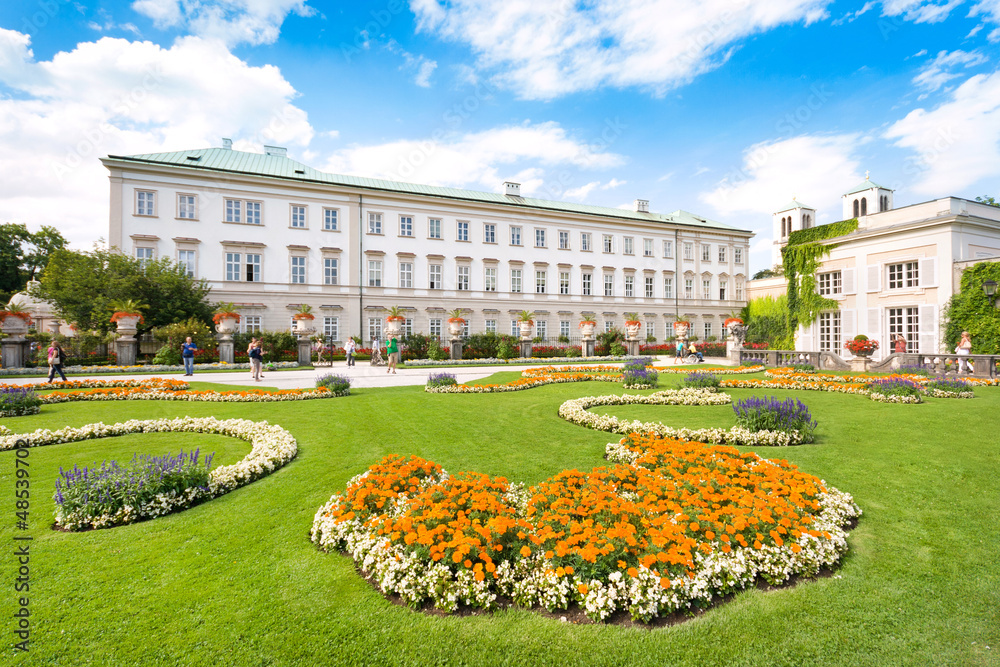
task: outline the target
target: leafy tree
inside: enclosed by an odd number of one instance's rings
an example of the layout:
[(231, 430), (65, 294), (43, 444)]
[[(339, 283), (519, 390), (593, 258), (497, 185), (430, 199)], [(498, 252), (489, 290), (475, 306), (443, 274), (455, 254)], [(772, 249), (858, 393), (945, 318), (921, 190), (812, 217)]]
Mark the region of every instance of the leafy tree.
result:
[(752, 276), (751, 280), (757, 280), (775, 277), (782, 275), (781, 271), (769, 268), (767, 269), (763, 269), (757, 272)]
[(46, 266), (50, 255), (56, 251), (65, 248), (67, 241), (54, 227), (44, 226), (38, 232), (30, 233), (24, 223), (5, 223), (0, 226), (0, 298), (5, 304), (12, 295), (23, 290), (29, 281)]
[(96, 246), (90, 253), (59, 249), (52, 254), (40, 280), (40, 286), (33, 295), (53, 303), (60, 315), (81, 330), (111, 331), (116, 326), (109, 320), (114, 311), (113, 304), (131, 299), (152, 306), (144, 315), (144, 321), (138, 325), (140, 333), (159, 327), (194, 318), (211, 327), (212, 308), (207, 298), (210, 289), (206, 281), (188, 276), (184, 268), (168, 258), (143, 262), (115, 250)]
[(790, 329), (788, 314), (788, 301), (786, 295), (782, 295), (777, 298), (766, 296), (753, 299), (741, 310), (740, 317), (748, 328), (745, 342), (756, 343), (768, 343), (772, 349), (787, 350), (793, 349), (794, 343), (794, 331)]
[(1000, 350), (1000, 309), (995, 308), (993, 299), (986, 296), (983, 287), (984, 281), (991, 280), (1000, 283), (1000, 263), (980, 262), (962, 272), (960, 291), (951, 297), (943, 312), (945, 345), (953, 351), (963, 331), (969, 331), (973, 345), (972, 354), (997, 354)]
[(997, 202), (994, 197), (990, 196), (985, 196), (981, 197), (977, 196), (975, 201), (982, 203), (993, 206), (1000, 207), (1000, 202)]

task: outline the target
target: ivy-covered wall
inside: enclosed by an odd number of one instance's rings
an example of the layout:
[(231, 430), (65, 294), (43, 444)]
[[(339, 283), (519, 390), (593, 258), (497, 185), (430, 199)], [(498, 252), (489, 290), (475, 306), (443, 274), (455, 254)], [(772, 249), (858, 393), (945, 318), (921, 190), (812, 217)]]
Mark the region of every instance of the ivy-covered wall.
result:
[(962, 331), (969, 331), (973, 345), (972, 354), (1000, 354), (1000, 309), (995, 308), (991, 300), (986, 297), (982, 286), (985, 281), (992, 280), (1000, 284), (1000, 263), (981, 262), (962, 272), (960, 292), (951, 297), (942, 315), (945, 321), (945, 343), (949, 351), (953, 352), (959, 340)]
[(848, 234), (858, 229), (858, 221), (856, 218), (791, 232), (788, 243), (782, 251), (783, 269), (787, 284), (788, 327), (794, 332), (800, 323), (807, 324), (813, 322), (822, 310), (836, 308), (837, 302), (819, 295), (816, 290), (816, 281), (815, 274), (822, 258), (828, 254), (837, 244), (824, 245), (819, 242)]
[(787, 296), (783, 295), (776, 298), (771, 296), (760, 297), (750, 300), (740, 313), (740, 317), (748, 327), (746, 341), (752, 343), (768, 343), (772, 349), (787, 350), (793, 349), (794, 343), (794, 329), (789, 327), (788, 308)]

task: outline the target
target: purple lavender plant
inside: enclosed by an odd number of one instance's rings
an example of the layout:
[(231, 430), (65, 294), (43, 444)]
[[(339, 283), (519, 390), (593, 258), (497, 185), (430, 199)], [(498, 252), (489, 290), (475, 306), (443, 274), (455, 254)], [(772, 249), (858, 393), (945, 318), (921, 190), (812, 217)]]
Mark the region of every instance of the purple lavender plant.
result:
[(653, 360), (649, 357), (641, 357), (623, 364), (623, 387), (644, 386), (649, 385), (655, 387), (658, 383), (658, 373), (651, 368), (647, 367)]
[(350, 378), (338, 374), (328, 373), (316, 379), (316, 386), (317, 388), (322, 386), (328, 388), (331, 392), (336, 394), (345, 393), (349, 394), (351, 382)]
[(445, 372), (438, 373), (433, 373), (429, 375), (426, 386), (432, 388), (455, 385), (457, 384), (457, 379), (455, 375)]
[(921, 392), (920, 386), (912, 381), (900, 378), (890, 377), (873, 380), (865, 386), (871, 392), (887, 396), (919, 396)]
[(37, 395), (31, 387), (12, 387), (0, 389), (0, 416), (19, 416), (37, 413), (42, 401)]
[(973, 391), (972, 385), (965, 380), (956, 378), (957, 379), (943, 379), (930, 382), (926, 385), (928, 389), (935, 389), (944, 392), (957, 394), (965, 392)]
[(681, 384), (683, 387), (696, 388), (718, 388), (720, 385), (720, 381), (716, 375), (710, 372), (692, 372), (682, 379)]
[(812, 418), (807, 406), (796, 399), (789, 398), (783, 401), (775, 397), (751, 397), (735, 402), (734, 407), (737, 424), (755, 432), (764, 430), (792, 432), (798, 432), (802, 437), (802, 442), (811, 442), (814, 438), (814, 433), (817, 423)]

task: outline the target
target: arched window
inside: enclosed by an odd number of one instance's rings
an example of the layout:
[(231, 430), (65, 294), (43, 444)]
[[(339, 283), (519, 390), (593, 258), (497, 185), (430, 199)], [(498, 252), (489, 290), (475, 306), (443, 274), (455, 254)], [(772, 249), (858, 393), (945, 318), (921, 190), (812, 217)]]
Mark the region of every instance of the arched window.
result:
[(782, 227), (781, 228), (781, 233), (782, 239), (786, 237), (788, 233), (787, 232), (786, 219), (784, 216), (781, 220)]
[(859, 202), (856, 198), (853, 203), (853, 214), (855, 218), (859, 216)]
[(867, 215), (867, 202), (866, 198), (862, 198), (861, 201), (861, 216), (863, 216)]
[(809, 228), (810, 226), (810, 216), (808, 215), (804, 215), (803, 220), (803, 228)]
[(880, 196), (880, 212), (888, 210), (888, 196)]

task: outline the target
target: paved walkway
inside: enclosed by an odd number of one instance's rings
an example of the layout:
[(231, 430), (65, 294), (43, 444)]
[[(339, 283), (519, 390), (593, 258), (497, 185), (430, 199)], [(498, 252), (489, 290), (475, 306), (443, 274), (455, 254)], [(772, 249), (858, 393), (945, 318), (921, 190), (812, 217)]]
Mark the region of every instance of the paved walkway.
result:
[[(367, 362), (358, 362), (354, 367), (347, 367), (345, 362), (336, 362), (332, 369), (328, 366), (305, 371), (265, 371), (260, 387), (284, 389), (315, 387), (315, 379), (331, 372), (349, 377), (354, 388), (409, 386), (421, 386), (425, 384), (429, 375), (436, 372), (447, 372), (455, 375), (459, 383), (467, 383), (480, 380), (500, 371), (521, 371), (528, 368), (537, 368), (540, 364), (454, 367), (440, 369), (432, 367), (399, 368), (395, 375), (386, 372), (386, 367), (373, 367)], [(241, 372), (196, 372), (191, 380), (222, 385), (255, 385), (249, 371)], [(140, 379), (154, 377), (186, 379), (180, 372), (159, 374), (125, 374), (121, 375), (101, 374), (84, 375), (78, 374), (68, 376), (71, 380), (94, 379)], [(0, 378), (0, 382), (22, 385), (44, 383), (46, 376), (30, 378)], [(707, 365), (733, 365), (728, 360), (711, 358), (705, 361)], [(672, 357), (660, 356), (654, 363), (659, 366), (669, 366), (672, 362)], [(606, 365), (620, 367), (622, 363), (602, 362)]]

